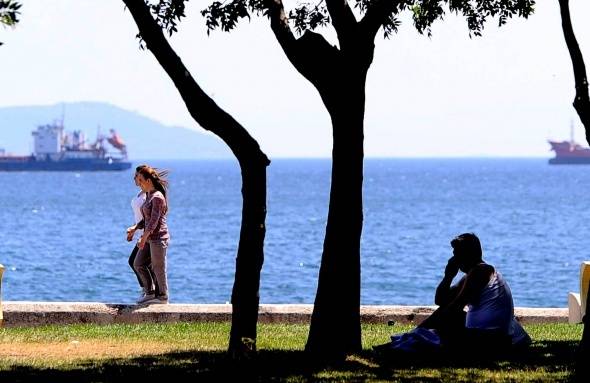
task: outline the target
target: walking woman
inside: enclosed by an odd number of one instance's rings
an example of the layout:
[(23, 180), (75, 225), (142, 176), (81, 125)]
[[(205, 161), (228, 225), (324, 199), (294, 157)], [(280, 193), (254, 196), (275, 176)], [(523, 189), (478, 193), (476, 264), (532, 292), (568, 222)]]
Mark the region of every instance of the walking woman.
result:
[[(127, 241), (131, 243), (136, 233), (139, 235), (138, 242), (142, 235), (143, 230), (139, 229), (136, 229), (136, 225), (143, 220), (143, 215), (141, 209), (146, 199), (146, 194), (143, 190), (139, 190), (138, 194), (133, 197), (131, 201), (131, 205), (134, 217), (134, 225), (127, 229)], [(133, 265), (139, 249), (136, 243), (129, 257), (128, 262), (130, 267), (136, 275), (139, 285), (142, 291), (142, 294), (139, 299), (143, 299), (144, 293), (143, 282)], [(135, 173), (134, 180), (135, 185), (139, 187), (138, 176), (138, 170), (146, 165), (137, 166)], [(152, 280), (154, 280), (155, 287), (154, 290), (156, 295), (158, 295), (158, 290), (157, 281), (156, 281), (150, 265), (149, 270), (152, 275)], [(149, 246), (145, 246), (144, 251), (149, 251)]]
[[(144, 229), (143, 233), (137, 245), (139, 249), (133, 265), (143, 283), (144, 295), (137, 303), (142, 304), (161, 303), (166, 304), (169, 300), (166, 269), (166, 261), (167, 249), (170, 237), (166, 221), (166, 216), (168, 211), (167, 196), (168, 182), (166, 178), (168, 171), (159, 171), (149, 166), (145, 165), (137, 167), (137, 180), (142, 191), (146, 193), (146, 199), (141, 208), (143, 220), (135, 226), (135, 229)], [(154, 290), (155, 285), (159, 286), (157, 294)], [(151, 273), (149, 268), (151, 263)]]

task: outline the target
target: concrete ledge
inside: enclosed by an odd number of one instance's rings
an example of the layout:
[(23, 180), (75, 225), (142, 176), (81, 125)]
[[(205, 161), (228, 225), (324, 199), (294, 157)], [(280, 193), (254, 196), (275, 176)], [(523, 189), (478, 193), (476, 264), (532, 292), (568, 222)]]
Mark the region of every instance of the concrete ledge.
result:
[[(4, 326), (31, 326), (57, 324), (69, 324), (92, 323), (96, 324), (135, 323), (197, 322), (204, 321), (231, 321), (231, 304), (186, 304), (146, 305), (110, 304), (94, 302), (6, 302), (2, 303), (4, 314)], [(434, 310), (435, 306), (392, 306), (361, 306), (361, 322), (366, 323), (385, 323), (390, 320), (400, 323), (419, 323)], [(313, 306), (309, 304), (261, 304), (259, 310), (259, 323), (309, 323)], [(568, 323), (568, 308), (515, 308), (515, 314), (521, 323)]]

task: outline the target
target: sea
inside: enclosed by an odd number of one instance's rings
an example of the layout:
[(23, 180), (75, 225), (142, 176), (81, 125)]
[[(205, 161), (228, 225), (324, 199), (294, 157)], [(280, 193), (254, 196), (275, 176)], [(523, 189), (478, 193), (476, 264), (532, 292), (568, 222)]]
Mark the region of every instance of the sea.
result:
[[(450, 239), (463, 232), (475, 232), (481, 239), (485, 259), (496, 267), (510, 284), (516, 307), (566, 307), (568, 291), (579, 291), (579, 268), (582, 261), (590, 259), (590, 165), (548, 165), (547, 159), (463, 158), (459, 159), (366, 159), (364, 167), (364, 221), (361, 250), (362, 305), (432, 305), (435, 290), (451, 252)], [(121, 172), (0, 172), (0, 263), (5, 266), (1, 297), (6, 301), (59, 301), (133, 303), (139, 295), (138, 283), (127, 261), (134, 244), (125, 241), (125, 230), (133, 221), (130, 199), (139, 191), (133, 182), (133, 170)], [(168, 274), (171, 303), (229, 303), (231, 294), (241, 216), (241, 176), (236, 160), (197, 160), (193, 161), (142, 161), (170, 171), (169, 211), (168, 222), (172, 238), (168, 250)], [(267, 230), (260, 291), (260, 303), (314, 303), (329, 201), (331, 163), (330, 159), (275, 159), (268, 168)]]

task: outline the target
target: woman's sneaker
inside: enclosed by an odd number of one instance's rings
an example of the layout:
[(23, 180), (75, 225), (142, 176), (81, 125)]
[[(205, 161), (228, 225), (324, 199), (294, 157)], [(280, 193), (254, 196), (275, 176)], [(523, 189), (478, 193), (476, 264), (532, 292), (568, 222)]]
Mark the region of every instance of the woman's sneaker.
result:
[(151, 304), (168, 304), (168, 297), (166, 296), (161, 296), (157, 297), (152, 298), (154, 299), (149, 300), (146, 302), (144, 303)]
[(153, 293), (143, 293), (141, 297), (137, 300), (137, 304), (142, 304), (147, 303), (155, 298), (155, 294)]

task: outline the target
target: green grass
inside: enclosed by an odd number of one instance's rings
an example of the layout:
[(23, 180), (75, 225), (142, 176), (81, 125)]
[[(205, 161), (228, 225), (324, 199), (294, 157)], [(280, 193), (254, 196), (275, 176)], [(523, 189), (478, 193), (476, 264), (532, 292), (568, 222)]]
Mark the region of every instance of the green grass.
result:
[(568, 381), (573, 378), (573, 368), (576, 346), (581, 336), (582, 326), (561, 324), (530, 325), (526, 327), (534, 342), (529, 350), (502, 359), (478, 361), (448, 355), (429, 359), (404, 356), (384, 357), (371, 352), (371, 346), (385, 342), (391, 334), (410, 330), (410, 326), (363, 325), (363, 352), (349, 357), (344, 363), (327, 366), (310, 361), (303, 351), (309, 326), (279, 324), (259, 325), (258, 354), (248, 361), (235, 361), (228, 358), (225, 352), (229, 330), (228, 323), (178, 323), (172, 324), (51, 326), (32, 328), (0, 328), (0, 382), (42, 381), (49, 382), (157, 381), (167, 383), (182, 381), (220, 381), (329, 382), (435, 382), (439, 381), (460, 382), (494, 381), (503, 382), (541, 382)]

